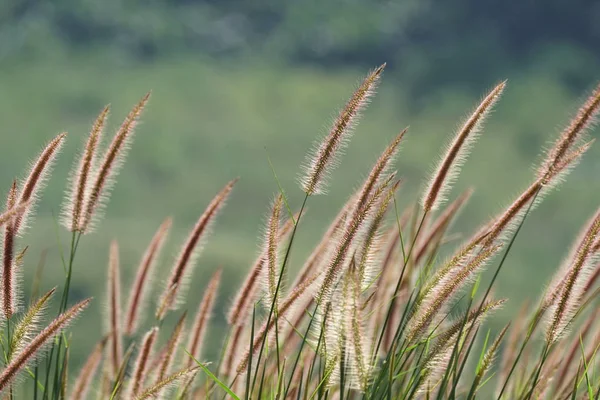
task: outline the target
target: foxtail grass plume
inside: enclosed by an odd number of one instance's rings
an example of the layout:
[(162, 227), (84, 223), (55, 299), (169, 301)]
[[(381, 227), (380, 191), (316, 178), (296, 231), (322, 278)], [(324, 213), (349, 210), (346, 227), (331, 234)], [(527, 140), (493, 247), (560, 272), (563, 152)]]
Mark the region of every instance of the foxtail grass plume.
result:
[(325, 188), (327, 184), (327, 178), (331, 171), (336, 165), (337, 159), (346, 146), (351, 136), (353, 128), (361, 113), (368, 103), (370, 98), (374, 93), (385, 65), (385, 63), (368, 74), (337, 117), (328, 135), (315, 149), (307, 158), (305, 164), (305, 175), (300, 179), (302, 190), (308, 195), (321, 194), (325, 193)]
[(102, 161), (94, 172), (93, 177), (93, 182), (89, 190), (89, 194), (85, 204), (85, 208), (81, 217), (81, 223), (78, 230), (86, 234), (92, 230), (94, 221), (98, 221), (104, 205), (108, 200), (115, 179), (124, 161), (129, 147), (133, 137), (134, 130), (151, 94), (147, 93), (133, 109), (129, 113), (120, 127), (117, 131), (103, 157)]
[(158, 328), (154, 327), (144, 335), (136, 360), (129, 389), (129, 394), (126, 398), (135, 398), (142, 390), (142, 386), (147, 378), (149, 367), (150, 367), (149, 362), (158, 333)]
[(482, 305), (481, 310), (472, 310), (456, 319), (446, 328), (439, 332), (435, 332), (434, 341), (426, 357), (425, 364), (431, 367), (435, 367), (435, 362), (431, 362), (440, 356), (444, 351), (453, 346), (458, 335), (462, 331), (463, 333), (476, 327), (481, 325), (486, 317), (503, 306), (506, 302), (506, 299), (488, 300)]
[(579, 243), (576, 251), (571, 261), (571, 265), (564, 276), (558, 297), (548, 310), (546, 340), (548, 344), (552, 344), (562, 337), (570, 325), (573, 317), (577, 311), (583, 295), (582, 290), (584, 286), (584, 281), (590, 271), (589, 270), (595, 260), (592, 252), (593, 246), (598, 238), (600, 231), (600, 209), (596, 214), (589, 224), (587, 229), (583, 237)]
[(268, 222), (265, 242), (266, 258), (266, 268), (263, 269), (263, 282), (266, 299), (264, 304), (269, 310), (275, 301), (275, 307), (277, 307), (281, 291), (278, 287), (278, 281), (280, 276), (278, 263), (279, 259), (279, 240), (280, 218), (283, 202), (283, 197), (280, 193), (273, 203), (270, 216)]
[(594, 122), (600, 108), (600, 84), (594, 90), (569, 124), (563, 131), (553, 146), (547, 153), (546, 158), (538, 170), (538, 178), (547, 180), (549, 176), (555, 174), (557, 167), (575, 144), (584, 136), (585, 132)]
[(347, 221), (343, 229), (343, 232), (338, 242), (325, 270), (317, 297), (317, 302), (321, 307), (325, 307), (330, 300), (333, 289), (348, 266), (348, 259), (356, 239), (367, 226), (366, 222), (375, 214), (376, 207), (381, 197), (388, 191), (396, 191), (397, 183), (390, 188), (389, 185), (395, 174), (393, 174), (375, 190), (373, 194), (361, 209), (356, 208), (354, 213)]
[[(581, 243), (583, 243), (586, 235), (589, 231), (591, 222), (589, 222), (580, 229), (576, 239), (571, 246), (567, 255), (561, 263), (557, 271), (554, 275), (550, 283), (546, 289), (540, 305), (542, 312), (545, 312), (548, 308), (554, 304), (564, 288), (565, 280), (565, 276), (567, 276), (574, 260), (577, 256), (577, 254), (581, 247)], [(590, 266), (591, 268), (588, 267), (586, 272), (585, 282), (582, 289), (584, 294), (590, 289), (590, 279), (594, 279), (596, 272), (589, 270), (594, 266)], [(596, 247), (598, 240), (589, 252), (596, 258), (599, 254)], [(594, 269), (598, 272), (598, 267)]]
[(34, 212), (35, 203), (41, 190), (42, 190), (52, 169), (55, 160), (63, 144), (66, 133), (61, 133), (48, 143), (44, 148), (36, 160), (32, 165), (29, 173), (23, 182), (19, 192), (16, 204), (21, 205), (28, 203), (29, 205), (21, 215), (17, 216), (14, 222), (14, 230), (16, 235), (22, 233), (27, 224), (28, 217)]
[(161, 322), (169, 310), (171, 305), (175, 300), (178, 292), (179, 284), (175, 284), (165, 289), (156, 310), (155, 315), (155, 319)]
[[(252, 310), (252, 305), (256, 295), (259, 278), (267, 261), (267, 253), (265, 248), (253, 264), (232, 303), (227, 314), (227, 320), (231, 327), (240, 324), (245, 323)], [(283, 225), (280, 229), (278, 241), (282, 242), (292, 231), (294, 223), (290, 218)]]
[[(489, 301), (482, 305), (481, 310), (471, 310), (468, 315), (460, 316), (448, 329), (437, 335), (435, 342), (431, 347), (425, 359), (420, 383), (418, 389), (419, 393), (428, 392), (434, 390), (438, 390), (440, 381), (448, 366), (457, 343), (459, 343), (458, 350), (464, 349), (464, 345), (470, 337), (476, 334), (478, 329), (485, 317), (502, 306), (507, 301), (503, 300)], [(465, 355), (457, 354), (459, 358)]]
[(407, 341), (411, 341), (420, 334), (437, 318), (443, 314), (445, 307), (453, 298), (457, 292), (471, 280), (477, 271), (480, 271), (487, 261), (499, 250), (499, 246), (493, 246), (485, 249), (473, 256), (468, 258), (454, 273), (450, 273), (439, 281), (424, 297), (415, 311), (409, 322), (407, 333)]
[(199, 367), (194, 367), (181, 370), (175, 373), (156, 383), (150, 387), (144, 390), (135, 397), (134, 400), (141, 400), (154, 399), (165, 389), (179, 381), (196, 373)]
[(436, 168), (427, 186), (422, 199), (422, 206), (425, 213), (436, 209), (445, 201), (448, 192), (456, 179), (467, 156), (478, 135), (480, 129), (485, 118), (499, 98), (506, 84), (506, 80), (497, 85), (483, 100), (467, 120), (456, 134)]
[[(390, 165), (398, 151), (398, 147), (407, 130), (403, 129), (386, 148), (375, 163), (360, 189), (351, 199), (349, 203), (355, 202), (349, 208), (344, 228), (340, 232), (340, 236), (335, 248), (330, 256), (330, 264), (327, 268), (319, 297), (326, 296), (346, 268), (348, 256), (356, 250), (354, 246), (364, 240), (364, 236), (369, 234), (368, 230), (373, 219), (378, 219), (378, 212), (379, 200), (383, 194), (387, 192), (385, 207), (379, 209), (385, 210), (394, 193), (399, 185), (399, 181), (392, 185), (391, 189), (387, 186), (395, 178), (395, 173), (389, 174)], [(379, 219), (384, 217), (380, 214)]]
[(97, 171), (97, 150), (101, 140), (110, 107), (106, 106), (97, 117), (93, 124), (80, 159), (73, 169), (69, 181), (69, 187), (62, 213), (62, 221), (64, 226), (72, 232), (83, 230), (83, 215), (85, 204), (90, 192), (89, 181)]
[(352, 197), (342, 208), (327, 229), (321, 238), (318, 245), (314, 249), (296, 276), (290, 287), (293, 288), (297, 286), (306, 279), (313, 274), (316, 269), (325, 261), (332, 250), (331, 247), (344, 224), (350, 208), (353, 204)]
[(480, 362), (477, 369), (475, 378), (472, 384), (472, 393), (474, 394), (484, 385), (483, 379), (491, 368), (496, 357), (501, 343), (507, 331), (509, 326), (507, 324), (498, 335), (492, 344), (487, 350)]
[[(4, 226), (3, 255), (2, 290), (2, 304), (5, 318), (10, 319), (17, 307), (17, 286), (18, 282), (13, 258), (14, 254), (14, 244), (16, 232), (13, 220)], [(7, 212), (15, 207), (17, 199), (17, 181), (14, 180), (7, 197), (6, 208)]]
[(354, 265), (352, 264), (350, 270), (343, 276), (333, 292), (331, 296), (331, 302), (327, 303), (326, 307), (323, 311), (316, 314), (317, 328), (313, 333), (315, 348), (321, 341), (320, 354), (324, 359), (324, 368), (326, 377), (323, 380), (324, 387), (331, 388), (339, 382), (343, 371), (345, 375), (348, 371), (347, 367), (351, 350), (352, 341), (350, 337), (351, 327), (348, 326), (351, 320), (351, 278)]
[(38, 352), (47, 344), (70, 322), (82, 312), (89, 304), (91, 300), (91, 298), (78, 303), (60, 315), (54, 320), (28, 343), (19, 354), (16, 355), (0, 374), (0, 392), (4, 391), (19, 373)]
[(435, 339), (435, 343), (432, 347), (431, 354), (435, 354), (437, 350), (451, 342), (451, 338), (457, 334), (461, 329), (465, 332), (469, 327), (479, 325), (492, 313), (500, 309), (508, 301), (505, 299), (500, 299), (498, 300), (487, 300), (481, 307), (481, 309), (473, 309), (468, 312), (468, 314), (464, 314), (455, 319), (450, 325), (441, 332), (436, 332)]
[(363, 305), (361, 297), (362, 289), (358, 270), (355, 269), (351, 277), (350, 300), (349, 304), (350, 312), (350, 318), (348, 318), (349, 354), (349, 363), (352, 381), (350, 383), (360, 391), (365, 392), (371, 379), (373, 367), (370, 362), (371, 336), (367, 325), (363, 316)]
[(102, 356), (109, 336), (106, 336), (98, 343), (90, 354), (82, 367), (78, 376), (75, 381), (74, 387), (70, 396), (70, 400), (83, 400), (87, 399), (91, 384), (95, 374), (102, 360)]
[[(199, 306), (186, 349), (196, 359), (200, 359), (201, 352), (209, 322), (214, 306), (221, 277), (221, 271), (219, 268), (213, 275), (206, 289), (202, 300)], [(193, 359), (186, 355), (187, 363), (187, 367), (191, 367), (193, 364)]]
[(182, 247), (178, 256), (172, 269), (163, 293), (159, 302), (159, 308), (163, 312), (157, 312), (158, 319), (162, 319), (165, 312), (169, 309), (175, 309), (177, 305), (177, 299), (185, 289), (198, 255), (201, 250), (203, 243), (210, 231), (211, 226), (219, 212), (223, 207), (237, 180), (238, 179), (234, 179), (227, 184), (212, 200), (199, 219)]
[(400, 143), (409, 128), (406, 128), (400, 132), (384, 150), (373, 166), (358, 195), (358, 200), (355, 207), (354, 213), (360, 212), (360, 211), (376, 189), (377, 185), (382, 183), (382, 181), (388, 178), (392, 162), (393, 162), (398, 152)]
[(549, 173), (542, 177), (542, 181), (545, 187), (551, 188), (563, 182), (572, 169), (574, 169), (579, 163), (582, 157), (589, 149), (595, 141), (595, 139), (591, 139), (578, 147), (570, 151), (562, 157), (560, 161), (550, 169)]
[(53, 288), (31, 305), (14, 329), (10, 343), (8, 354), (9, 361), (16, 354), (20, 353), (24, 348), (26, 343), (31, 339), (32, 333), (38, 329), (42, 319), (48, 306), (49, 301), (57, 288)]
[(480, 243), (481, 239), (467, 241), (467, 244), (463, 245), (446, 261), (435, 272), (426, 282), (424, 286), (420, 291), (417, 301), (418, 305), (425, 298), (430, 295), (437, 288), (438, 288), (442, 281), (448, 279), (467, 263), (468, 263), (471, 258), (475, 256), (476, 252)]
[(169, 339), (161, 352), (157, 361), (159, 366), (155, 382), (158, 383), (167, 377), (170, 372), (175, 356), (177, 350), (183, 334), (185, 326), (186, 312), (184, 312), (175, 326)]
[(130, 295), (128, 303), (125, 325), (125, 333), (130, 336), (134, 334), (138, 327), (146, 306), (148, 296), (156, 264), (172, 223), (171, 218), (167, 218), (156, 231), (143, 256), (138, 267), (135, 279), (130, 290)]
[(108, 270), (107, 290), (108, 314), (107, 328), (110, 335), (110, 357), (111, 371), (114, 377), (117, 375), (122, 361), (122, 355), (123, 351), (122, 346), (121, 306), (120, 295), (121, 297), (119, 250), (118, 245), (116, 241), (112, 241), (110, 247)]
[(365, 291), (373, 284), (380, 273), (380, 269), (382, 261), (378, 255), (381, 254), (383, 246), (381, 232), (387, 210), (399, 186), (399, 181), (392, 189), (386, 192), (377, 205), (375, 213), (366, 230), (365, 236), (357, 254), (357, 272), (359, 284), (361, 291)]

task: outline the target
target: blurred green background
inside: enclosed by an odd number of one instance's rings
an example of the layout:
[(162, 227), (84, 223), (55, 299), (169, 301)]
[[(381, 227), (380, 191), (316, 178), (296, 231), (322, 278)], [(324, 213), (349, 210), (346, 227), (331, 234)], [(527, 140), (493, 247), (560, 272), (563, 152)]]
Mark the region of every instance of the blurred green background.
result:
[[(403, 206), (411, 204), (447, 139), (488, 88), (506, 78), (509, 84), (465, 167), (452, 196), (472, 185), (476, 192), (453, 230), (467, 234), (502, 208), (533, 178), (532, 167), (545, 147), (556, 136), (600, 77), (600, 3), (589, 1), (504, 2), (488, 0), (327, 1), (217, 0), (126, 1), (120, 0), (2, 0), (0, 6), (0, 181), (7, 191), (13, 177), (22, 177), (43, 143), (61, 131), (69, 131), (69, 138), (41, 201), (35, 223), (19, 245), (30, 245), (26, 260), (23, 287), (28, 297), (32, 274), (42, 251), (49, 250), (42, 286), (47, 289), (63, 282), (59, 242), (66, 246), (69, 234), (53, 222), (59, 212), (70, 168), (95, 116), (107, 102), (112, 104), (109, 133), (113, 132), (132, 106), (150, 89), (154, 92), (110, 201), (105, 219), (94, 234), (83, 237), (77, 259), (73, 300), (94, 295), (94, 305), (76, 325), (72, 355), (78, 363), (101, 335), (108, 245), (113, 237), (120, 242), (125, 291), (148, 240), (164, 218), (172, 215), (175, 223), (160, 264), (159, 277), (166, 277), (179, 245), (214, 194), (231, 178), (241, 178), (195, 270), (185, 308), (194, 312), (210, 274), (222, 265), (224, 278), (206, 357), (216, 355), (225, 310), (258, 250), (268, 203), (278, 188), (268, 162), (269, 156), (294, 208), (299, 207), (303, 194), (295, 183), (306, 152), (327, 127), (360, 78), (372, 67), (388, 62), (381, 88), (357, 129), (350, 146), (332, 180), (329, 195), (312, 198), (292, 258), (292, 268), (298, 268), (311, 246), (388, 141), (405, 126), (411, 125), (396, 167), (405, 182), (398, 199)], [(536, 300), (572, 241), (577, 230), (598, 204), (599, 149), (594, 146), (563, 186), (548, 196), (527, 222), (499, 280), (496, 295), (511, 298), (501, 317), (508, 320), (526, 297)], [(162, 289), (159, 284), (153, 292), (156, 298)]]

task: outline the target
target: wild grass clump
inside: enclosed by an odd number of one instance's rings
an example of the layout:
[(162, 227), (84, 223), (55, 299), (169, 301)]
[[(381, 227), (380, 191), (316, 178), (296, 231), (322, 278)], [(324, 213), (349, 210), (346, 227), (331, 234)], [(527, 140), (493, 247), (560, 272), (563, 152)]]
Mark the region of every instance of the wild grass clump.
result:
[[(20, 235), (33, 218), (35, 203), (67, 134), (60, 134), (43, 149), (24, 179), (10, 184), (0, 223), (4, 231), (2, 281), (2, 342), (4, 366), (0, 372), (0, 390), (6, 398), (20, 398), (27, 385), (35, 399), (149, 399), (153, 398), (210, 399), (385, 399), (439, 398), (558, 399), (599, 398), (600, 388), (596, 351), (600, 343), (598, 302), (600, 267), (600, 208), (587, 223), (536, 304), (523, 306), (510, 324), (493, 333), (484, 324), (507, 302), (492, 290), (522, 226), (537, 204), (568, 175), (593, 142), (585, 137), (600, 109), (600, 85), (548, 150), (530, 182), (514, 200), (441, 258), (439, 252), (452, 246), (450, 227), (458, 214), (466, 205), (471, 189), (453, 198), (451, 189), (490, 111), (508, 85), (505, 80), (493, 88), (454, 134), (417, 201), (400, 211), (395, 198), (402, 196), (401, 173), (393, 168), (407, 130), (401, 130), (382, 151), (363, 183), (352, 193), (306, 260), (292, 258), (293, 244), (312, 196), (325, 193), (329, 176), (383, 74), (384, 64), (368, 74), (339, 113), (330, 131), (308, 157), (299, 185), (305, 196), (296, 213), (285, 192), (275, 193), (264, 229), (264, 246), (233, 299), (227, 317), (229, 328), (218, 359), (206, 361), (202, 354), (219, 290), (222, 269), (209, 273), (203, 268), (201, 275), (207, 285), (199, 306), (180, 311), (181, 301), (210, 230), (234, 190), (237, 179), (231, 180), (207, 205), (183, 243), (159, 292), (152, 290), (155, 271), (164, 264), (160, 254), (172, 223), (168, 217), (158, 228), (141, 259), (134, 280), (126, 286), (121, 284), (118, 242), (111, 242), (107, 269), (105, 330), (79, 371), (69, 370), (69, 340), (77, 340), (77, 330), (67, 331), (69, 325), (89, 305), (91, 298), (71, 305), (70, 284), (78, 269), (77, 248), (98, 222), (150, 94), (145, 95), (131, 111), (101, 155), (102, 138), (109, 108), (104, 108), (96, 119), (68, 182), (61, 222), (71, 233), (70, 251), (64, 256), (65, 284), (37, 298), (22, 300), (21, 270), (27, 247), (21, 247)], [(57, 316), (43, 323), (48, 304), (61, 292)], [(162, 321), (171, 313), (179, 319), (171, 330)], [(491, 268), (491, 282), (482, 286), (481, 274)], [(156, 300), (157, 310), (148, 314), (150, 299)], [(292, 265), (300, 266), (295, 279), (290, 279)]]

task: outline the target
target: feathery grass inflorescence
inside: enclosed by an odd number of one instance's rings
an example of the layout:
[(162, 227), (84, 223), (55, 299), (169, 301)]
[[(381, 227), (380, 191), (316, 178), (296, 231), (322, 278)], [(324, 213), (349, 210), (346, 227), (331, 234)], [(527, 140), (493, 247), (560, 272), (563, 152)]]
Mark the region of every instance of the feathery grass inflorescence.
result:
[(336, 166), (337, 158), (346, 146), (362, 110), (366, 107), (376, 88), (385, 65), (385, 63), (368, 74), (337, 117), (328, 135), (315, 149), (312, 155), (307, 156), (305, 167), (305, 173), (300, 181), (302, 189), (307, 195), (321, 194), (325, 192), (325, 188), (328, 175), (332, 169)]
[(278, 270), (279, 254), (279, 240), (280, 218), (283, 202), (283, 197), (280, 193), (275, 199), (271, 208), (271, 213), (268, 222), (265, 243), (265, 251), (267, 255), (266, 260), (266, 268), (263, 269), (263, 283), (266, 300), (263, 302), (268, 309), (272, 303), (277, 308), (281, 291), (277, 290), (279, 273)]
[(148, 376), (149, 368), (150, 367), (149, 363), (152, 353), (154, 344), (158, 334), (158, 327), (154, 327), (145, 334), (140, 345), (134, 367), (130, 384), (128, 390), (128, 398), (135, 398), (142, 391), (142, 387)]
[(9, 348), (8, 357), (9, 360), (16, 354), (20, 353), (23, 349), (25, 345), (31, 338), (32, 333), (38, 328), (41, 321), (48, 306), (49, 301), (57, 288), (53, 288), (31, 305), (16, 326), (12, 335)]
[(593, 125), (598, 112), (600, 108), (600, 84), (596, 88), (564, 130), (556, 141), (553, 147), (547, 152), (547, 156), (538, 170), (538, 177), (542, 179), (546, 179), (550, 176), (555, 174), (557, 166), (559, 166), (573, 146), (580, 141), (589, 127)]
[(166, 344), (160, 352), (157, 361), (159, 366), (155, 381), (157, 383), (166, 378), (173, 364), (177, 350), (181, 340), (181, 338), (184, 333), (185, 326), (186, 312), (184, 312), (175, 326)]
[(29, 205), (22, 214), (16, 217), (14, 224), (15, 235), (22, 233), (27, 224), (28, 217), (33, 213), (36, 199), (39, 193), (43, 188), (57, 156), (63, 144), (67, 133), (61, 133), (46, 145), (31, 168), (29, 174), (22, 183), (16, 202), (16, 204), (22, 205), (28, 203)]
[(466, 343), (470, 332), (475, 332), (477, 328), (481, 326), (485, 317), (489, 316), (493, 312), (497, 310), (505, 304), (506, 300), (492, 300), (483, 304), (480, 310), (473, 310), (455, 320), (450, 326), (440, 333), (434, 332), (431, 336), (427, 336), (423, 338), (428, 346), (429, 341), (433, 340), (433, 344), (429, 348), (423, 362), (423, 371), (422, 376), (417, 383), (417, 388), (420, 393), (429, 390), (438, 389), (443, 376), (448, 370), (453, 353), (457, 344), (459, 349), (463, 348), (462, 344)]
[(499, 249), (499, 246), (491, 246), (471, 257), (466, 257), (464, 262), (458, 265), (456, 272), (450, 274), (442, 279), (428, 292), (420, 303), (414, 314), (411, 318), (407, 333), (407, 341), (410, 342), (418, 335), (422, 333), (434, 320), (442, 315), (445, 306), (453, 298), (457, 291), (464, 287), (485, 264)]
[[(15, 267), (13, 258), (14, 256), (14, 244), (16, 232), (13, 220), (12, 220), (4, 226), (3, 255), (2, 286), (2, 303), (4, 315), (7, 319), (11, 318), (17, 306), (16, 302), (17, 290), (17, 282)], [(7, 197), (6, 208), (7, 212), (15, 207), (17, 199), (17, 181), (14, 180)]]
[[(186, 349), (195, 359), (200, 359), (202, 347), (204, 343), (204, 339), (217, 296), (217, 293), (221, 278), (221, 271), (219, 268), (213, 275), (206, 289), (202, 300), (199, 306)], [(193, 363), (193, 358), (187, 356), (187, 367), (191, 367)]]
[(349, 342), (349, 369), (351, 373), (351, 379), (350, 384), (361, 391), (365, 392), (371, 379), (373, 365), (371, 365), (369, 351), (371, 347), (371, 336), (368, 332), (371, 330), (365, 325), (365, 320), (363, 314), (362, 284), (360, 274), (355, 267), (350, 276), (350, 291), (348, 327), (347, 327)]
[(399, 146), (408, 129), (406, 128), (400, 132), (384, 150), (373, 166), (360, 191), (355, 208), (355, 214), (364, 207), (369, 198), (376, 189), (377, 185), (387, 178), (390, 171), (391, 165), (394, 161), (399, 150)]
[(162, 320), (166, 312), (170, 309), (175, 309), (178, 297), (185, 288), (197, 258), (198, 254), (201, 250), (203, 243), (210, 231), (211, 226), (224, 204), (238, 179), (234, 179), (227, 184), (213, 199), (198, 220), (181, 249), (179, 254), (172, 269), (163, 293), (159, 302), (159, 307), (157, 311), (157, 319)]
[(361, 292), (369, 289), (381, 271), (378, 269), (382, 262), (378, 258), (378, 254), (381, 253), (381, 231), (385, 216), (391, 201), (399, 187), (400, 181), (392, 186), (392, 190), (388, 190), (381, 199), (377, 206), (375, 213), (367, 228), (364, 240), (357, 253), (356, 259), (358, 263), (357, 268), (358, 280)]
[(100, 219), (103, 206), (108, 200), (115, 179), (124, 161), (133, 136), (134, 130), (150, 96), (148, 92), (134, 107), (127, 116), (115, 134), (110, 144), (103, 157), (102, 161), (93, 174), (93, 183), (90, 187), (78, 230), (84, 233), (89, 233), (93, 228), (94, 222)]
[(130, 290), (130, 295), (128, 303), (125, 324), (125, 333), (130, 336), (134, 334), (140, 323), (141, 315), (145, 309), (155, 267), (172, 223), (171, 218), (167, 218), (158, 229), (150, 242), (138, 267), (135, 279)]
[(175, 384), (178, 381), (193, 374), (197, 371), (199, 367), (194, 367), (181, 370), (170, 375), (164, 379), (148, 388), (135, 397), (135, 400), (143, 400), (155, 398), (164, 390), (171, 385)]
[[(253, 300), (256, 296), (257, 287), (260, 280), (259, 277), (265, 266), (268, 255), (265, 250), (263, 250), (250, 269), (247, 275), (231, 305), (227, 314), (227, 320), (230, 325), (234, 326), (241, 323), (245, 323), (251, 312)], [(283, 242), (291, 232), (294, 224), (291, 219), (285, 222), (279, 230), (279, 236), (278, 241)]]
[(581, 299), (583, 295), (582, 290), (584, 286), (584, 278), (589, 274), (589, 270), (595, 260), (592, 250), (600, 232), (600, 210), (598, 210), (586, 229), (586, 231), (578, 245), (570, 266), (561, 281), (559, 292), (555, 300), (548, 310), (548, 327), (546, 333), (546, 342), (553, 345), (565, 332), (570, 325), (571, 321), (578, 309)]
[(83, 219), (84, 208), (90, 192), (89, 181), (97, 171), (97, 150), (101, 140), (110, 107), (106, 106), (97, 117), (93, 124), (87, 140), (82, 154), (78, 162), (74, 167), (71, 173), (68, 192), (65, 201), (62, 214), (63, 220), (63, 225), (72, 232), (83, 230)]
[(458, 131), (449, 146), (445, 154), (440, 161), (425, 190), (422, 200), (422, 207), (425, 212), (437, 209), (443, 201), (456, 178), (473, 144), (477, 137), (478, 132), (485, 118), (499, 98), (506, 84), (506, 80), (497, 85), (483, 100)]
[(471, 390), (468, 398), (472, 398), (471, 396), (473, 395), (481, 388), (483, 379), (491, 368), (495, 358), (496, 358), (499, 347), (508, 329), (508, 325), (506, 325), (498, 335), (492, 344), (483, 356), (477, 368), (475, 377), (473, 381)]
[[(388, 191), (395, 191), (397, 187), (397, 183), (389, 187), (390, 182), (394, 177), (394, 173), (388, 179), (378, 186), (362, 207), (355, 207), (353, 211), (350, 215), (344, 227), (339, 241), (336, 245), (335, 250), (325, 270), (321, 285), (317, 295), (318, 302), (323, 308), (330, 300), (332, 290), (347, 267), (348, 260), (355, 240), (361, 233), (361, 229), (365, 229), (366, 222), (375, 214), (376, 206), (379, 202), (380, 198)], [(362, 202), (362, 196), (358, 196), (358, 203)]]
[(90, 298), (78, 303), (57, 317), (45, 328), (32, 339), (11, 361), (0, 374), (0, 392), (5, 390), (8, 385), (15, 379), (17, 375), (40, 350), (57, 334), (70, 322), (80, 314), (89, 304), (91, 300)]

